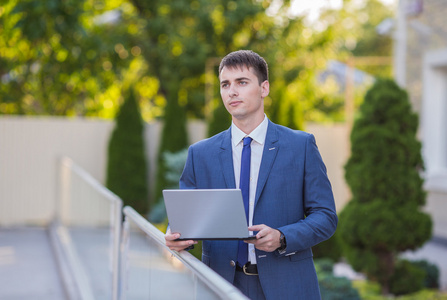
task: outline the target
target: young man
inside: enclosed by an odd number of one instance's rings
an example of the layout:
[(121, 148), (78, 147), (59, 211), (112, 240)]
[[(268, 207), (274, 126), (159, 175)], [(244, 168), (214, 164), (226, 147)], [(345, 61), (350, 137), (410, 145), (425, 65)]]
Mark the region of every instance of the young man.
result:
[[(191, 146), (183, 173), (180, 179), (180, 188), (214, 189), (241, 188), (246, 206), (249, 228), (257, 237), (247, 243), (235, 241), (204, 241), (202, 248), (202, 261), (238, 288), (251, 299), (321, 299), (312, 256), (311, 247), (329, 238), (335, 231), (338, 221), (331, 186), (326, 173), (326, 169), (318, 150), (313, 135), (274, 124), (264, 114), (264, 99), (269, 93), (268, 68), (264, 59), (252, 51), (243, 50), (229, 53), (222, 61), (219, 68), (220, 90), (223, 103), (232, 117), (232, 126), (227, 130)], [(196, 243), (195, 241), (174, 241), (181, 235), (167, 231), (165, 238), (169, 249), (180, 251)]]

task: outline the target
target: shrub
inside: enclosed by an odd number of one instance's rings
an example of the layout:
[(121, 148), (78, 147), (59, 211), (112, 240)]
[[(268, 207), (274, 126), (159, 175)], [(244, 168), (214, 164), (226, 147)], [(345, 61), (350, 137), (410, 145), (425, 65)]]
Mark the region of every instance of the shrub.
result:
[(325, 274), (319, 275), (319, 282), (322, 299), (327, 300), (361, 300), (360, 296), (357, 290), (352, 287), (351, 281), (344, 277), (335, 277), (333, 274)]
[(396, 255), (400, 252), (421, 247), (431, 236), (432, 223), (429, 215), (421, 211), (426, 196), (423, 187), (423, 181), (420, 175), (423, 165), (420, 142), (416, 138), (418, 123), (417, 115), (412, 111), (406, 92), (398, 87), (392, 80), (378, 80), (367, 93), (360, 109), (360, 117), (355, 121), (351, 134), (351, 155), (345, 167), (346, 171), (345, 175), (352, 192), (352, 198), (341, 213), (338, 231), (340, 235), (345, 256), (354, 269), (366, 273), (368, 278), (379, 281), (384, 295), (389, 293), (390, 278), (393, 274)]
[(317, 272), (321, 295), (323, 299), (328, 300), (346, 300), (353, 300), (360, 299), (359, 293), (356, 289), (352, 287), (351, 281), (344, 277), (335, 277), (333, 274), (333, 269), (334, 263), (332, 259), (328, 258), (321, 258), (319, 259), (315, 259), (315, 267)]
[(447, 300), (447, 294), (439, 291), (431, 290), (420, 290), (422, 291), (408, 295), (402, 296), (397, 299), (402, 300), (424, 300), (428, 299), (433, 300)]
[(158, 161), (154, 197), (155, 203), (151, 205), (158, 205), (162, 196), (162, 190), (168, 187), (168, 183), (165, 175), (166, 167), (163, 155), (167, 152), (175, 153), (187, 147), (188, 141), (188, 137), (186, 121), (186, 108), (180, 102), (179, 104), (178, 94), (174, 92), (175, 86), (171, 86), (174, 88), (168, 95), (167, 102), (164, 112), (164, 119), (163, 126), (157, 160)]
[(423, 289), (426, 273), (424, 270), (407, 260), (399, 260), (396, 264), (394, 273), (390, 279), (390, 292), (396, 295), (401, 295), (413, 293)]
[(207, 133), (209, 137), (210, 137), (223, 131), (229, 128), (231, 124), (231, 116), (226, 109), (222, 102), (222, 101), (219, 100), (216, 108), (215, 108), (213, 112), (213, 116), (209, 124), (208, 125), (208, 131)]
[[(165, 166), (166, 170), (164, 174), (165, 178), (166, 186), (165, 188), (170, 189), (174, 189), (178, 188), (179, 184), (179, 179), (183, 170), (186, 160), (188, 151), (185, 149), (174, 153), (168, 152), (163, 153), (163, 162)], [(167, 216), (165, 207), (163, 199), (161, 197), (155, 206), (153, 206), (150, 213), (148, 217), (149, 221), (156, 223), (161, 223), (165, 221)]]
[(314, 260), (315, 267), (318, 274), (328, 273), (332, 275), (334, 263), (332, 259), (328, 258), (318, 258)]
[[(165, 175), (166, 189), (173, 189), (178, 188), (179, 180), (185, 164), (188, 152), (189, 151), (185, 149), (174, 153), (168, 152), (163, 153), (163, 161), (165, 165), (166, 169)], [(166, 224), (167, 227), (167, 218), (166, 209), (162, 197), (158, 202), (152, 209), (148, 217), (151, 223)], [(200, 240), (198, 244), (194, 245), (194, 249), (189, 252), (201, 261), (202, 243)], [(159, 226), (160, 228), (163, 226)]]
[(329, 258), (336, 262), (340, 260), (342, 256), (342, 248), (341, 248), (337, 233), (335, 233), (332, 237), (327, 240), (320, 243), (313, 247), (312, 248), (313, 254), (315, 259), (324, 258)]
[(138, 212), (143, 215), (147, 213), (149, 201), (148, 195), (147, 165), (144, 144), (144, 127), (143, 122), (133, 90), (131, 88), (125, 96), (125, 100), (116, 116), (115, 120), (116, 124), (109, 141), (106, 186), (123, 200), (123, 204), (131, 206)]
[(439, 270), (437, 266), (428, 262), (428, 261), (424, 260), (420, 260), (418, 261), (411, 261), (412, 264), (417, 267), (425, 271), (424, 287), (426, 288), (433, 289), (438, 289), (439, 287)]

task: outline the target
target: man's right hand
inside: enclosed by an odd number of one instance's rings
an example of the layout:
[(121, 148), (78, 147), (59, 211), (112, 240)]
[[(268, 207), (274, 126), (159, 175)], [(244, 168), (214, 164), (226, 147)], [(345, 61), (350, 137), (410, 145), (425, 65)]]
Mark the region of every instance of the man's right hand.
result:
[(170, 227), (166, 232), (165, 236), (166, 246), (170, 248), (169, 249), (173, 250), (178, 251), (184, 250), (192, 245), (197, 244), (197, 241), (191, 240), (186, 240), (176, 241), (176, 239), (180, 238), (180, 234), (178, 233), (171, 233)]

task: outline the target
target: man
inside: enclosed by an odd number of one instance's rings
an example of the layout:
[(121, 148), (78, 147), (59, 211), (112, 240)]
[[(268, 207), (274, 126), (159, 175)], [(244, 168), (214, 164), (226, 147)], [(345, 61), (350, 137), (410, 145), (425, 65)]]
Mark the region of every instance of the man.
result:
[[(264, 99), (269, 93), (268, 68), (264, 59), (252, 51), (242, 50), (228, 54), (222, 61), (219, 68), (220, 92), (224, 105), (233, 118), (230, 129), (191, 146), (183, 173), (180, 179), (180, 189), (208, 189), (241, 188), (244, 202), (248, 201), (247, 211), (249, 228), (256, 235), (256, 239), (243, 243), (236, 241), (204, 241), (202, 247), (202, 261), (238, 288), (251, 299), (321, 299), (312, 254), (311, 247), (333, 235), (338, 221), (330, 183), (327, 177), (326, 169), (318, 150), (313, 135), (274, 124), (264, 114)], [(175, 241), (181, 236), (168, 230), (165, 236), (166, 244), (170, 249), (179, 251), (194, 245), (195, 241)]]

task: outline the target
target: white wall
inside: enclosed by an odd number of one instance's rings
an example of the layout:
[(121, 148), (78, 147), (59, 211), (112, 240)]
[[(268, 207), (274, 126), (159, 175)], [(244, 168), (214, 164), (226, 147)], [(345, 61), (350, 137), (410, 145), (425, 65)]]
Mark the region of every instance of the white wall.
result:
[(307, 124), (306, 129), (307, 132), (314, 134), (318, 148), (325, 164), (326, 164), (328, 176), (332, 185), (337, 211), (340, 212), (351, 196), (349, 188), (344, 179), (344, 166), (350, 156), (349, 127), (344, 124), (333, 124), (329, 125), (315, 124)]
[(433, 234), (447, 239), (447, 116), (447, 48), (426, 52), (423, 61), (423, 87), (421, 121), (421, 130), (425, 168), (425, 187), (428, 192), (426, 211), (430, 213), (434, 222)]
[[(51, 220), (55, 211), (57, 195), (58, 158), (64, 156), (72, 158), (75, 163), (88, 172), (100, 182), (104, 183), (107, 159), (107, 148), (109, 137), (114, 127), (113, 121), (82, 118), (41, 117), (22, 117), (0, 116), (0, 226), (25, 225), (47, 225)], [(338, 210), (342, 207), (348, 198), (346, 185), (343, 178), (343, 166), (349, 151), (347, 143), (348, 134), (344, 125), (329, 126), (310, 124), (306, 129), (316, 136), (318, 146), (328, 169), (328, 174), (333, 187)], [(146, 148), (150, 170), (149, 183), (153, 183), (156, 166), (155, 164), (161, 128), (161, 123), (146, 124), (145, 136), (146, 142)], [(196, 121), (188, 124), (190, 144), (199, 140), (205, 136), (206, 126), (201, 122)]]
[(426, 53), (423, 66), (423, 96), (421, 118), (421, 126), (423, 146), (423, 152), (427, 176), (427, 188), (431, 190), (443, 192), (447, 194), (447, 101), (447, 48)]
[(108, 137), (113, 125), (109, 122), (97, 120), (82, 119), (50, 118), (46, 117), (38, 118), (8, 117), (0, 117), (0, 225), (27, 224), (46, 224), (52, 217), (55, 209), (57, 174), (57, 158), (65, 155), (69, 156), (97, 179), (103, 183), (106, 158), (105, 154)]

